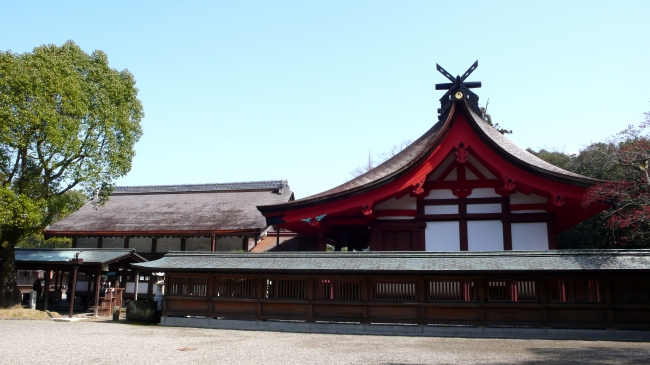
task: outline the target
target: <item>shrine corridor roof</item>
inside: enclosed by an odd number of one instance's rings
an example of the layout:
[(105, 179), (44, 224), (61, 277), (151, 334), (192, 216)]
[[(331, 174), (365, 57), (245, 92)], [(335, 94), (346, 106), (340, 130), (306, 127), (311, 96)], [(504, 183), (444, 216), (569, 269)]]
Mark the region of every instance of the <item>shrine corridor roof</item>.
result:
[(356, 273), (360, 274), (381, 273), (427, 274), (437, 273), (522, 272), (528, 271), (547, 272), (637, 270), (650, 271), (650, 250), (560, 250), (556, 251), (510, 251), (488, 252), (331, 252), (306, 253), (302, 252), (262, 253), (206, 253), (170, 252), (160, 259), (144, 263), (132, 264), (136, 268), (147, 271), (211, 272), (274, 272), (297, 273)]

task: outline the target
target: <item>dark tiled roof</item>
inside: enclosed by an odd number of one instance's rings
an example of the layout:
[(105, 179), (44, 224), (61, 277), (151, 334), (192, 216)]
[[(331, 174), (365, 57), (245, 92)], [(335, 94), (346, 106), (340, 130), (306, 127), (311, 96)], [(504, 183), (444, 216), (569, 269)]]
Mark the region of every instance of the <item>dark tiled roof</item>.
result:
[(291, 272), (332, 273), (336, 272), (361, 273), (400, 272), (407, 274), (442, 272), (448, 273), (459, 272), (493, 272), (538, 271), (550, 272), (557, 271), (614, 270), (643, 270), (650, 271), (650, 250), (565, 250), (561, 251), (512, 251), (490, 252), (362, 252), (276, 253), (198, 253), (172, 252), (155, 261), (131, 265), (144, 270), (161, 271), (207, 271), (240, 272)]
[(147, 260), (136, 254), (134, 249), (93, 249), (89, 248), (79, 249), (69, 249), (67, 248), (53, 249), (17, 248), (15, 250), (15, 259), (17, 263), (27, 264), (32, 263), (41, 263), (64, 264), (70, 263), (71, 259), (74, 258), (76, 253), (81, 251), (79, 258), (83, 259), (84, 264), (105, 264), (117, 261), (131, 256), (141, 262)]
[[(219, 184), (208, 185), (186, 186), (183, 191), (178, 185), (175, 192), (169, 187), (143, 187), (138, 194), (135, 188), (119, 188), (123, 193), (113, 194), (105, 205), (95, 207), (92, 203), (88, 203), (76, 212), (47, 228), (44, 234), (57, 235), (95, 233), (99, 235), (109, 235), (113, 233), (122, 235), (161, 232), (181, 232), (189, 232), (236, 231), (258, 231), (266, 227), (265, 219), (257, 209), (255, 205), (284, 203), (290, 200), (293, 194), (284, 180), (273, 182)], [(260, 189), (265, 186), (274, 188)], [(221, 186), (221, 190), (212, 188)], [(210, 187), (204, 190), (200, 187)]]
[(207, 184), (179, 185), (162, 185), (140, 186), (134, 186), (116, 187), (112, 195), (123, 194), (136, 194), (159, 193), (178, 193), (195, 192), (218, 191), (237, 191), (260, 190), (281, 190), (289, 188), (286, 180), (281, 180), (277, 181), (267, 181), (243, 182)]

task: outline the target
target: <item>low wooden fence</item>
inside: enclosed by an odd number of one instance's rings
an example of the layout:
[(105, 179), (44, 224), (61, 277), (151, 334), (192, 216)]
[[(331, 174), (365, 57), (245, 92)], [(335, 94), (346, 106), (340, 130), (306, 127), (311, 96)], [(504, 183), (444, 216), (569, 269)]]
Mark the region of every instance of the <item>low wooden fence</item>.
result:
[(261, 319), (371, 323), (440, 324), (493, 326), (497, 325), (566, 328), (607, 328), (650, 329), (650, 278), (647, 274), (622, 276), (610, 275), (600, 277), (559, 275), (531, 276), (526, 275), (498, 276), (373, 276), (345, 275), (335, 276), (199, 274), (167, 273), (162, 316), (188, 316), (212, 318)]

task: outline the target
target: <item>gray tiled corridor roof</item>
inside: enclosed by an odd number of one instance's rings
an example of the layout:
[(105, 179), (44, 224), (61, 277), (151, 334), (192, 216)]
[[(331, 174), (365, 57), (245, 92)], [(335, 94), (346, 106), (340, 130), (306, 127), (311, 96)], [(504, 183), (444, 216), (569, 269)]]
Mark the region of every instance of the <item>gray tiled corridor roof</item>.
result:
[(462, 272), (490, 272), (541, 271), (552, 272), (602, 270), (641, 270), (650, 271), (650, 250), (558, 250), (556, 251), (509, 251), (487, 252), (366, 252), (272, 253), (200, 253), (172, 252), (157, 260), (133, 265), (144, 270), (167, 271), (211, 271), (234, 272), (299, 272), (322, 273), (333, 272), (362, 273), (401, 272), (406, 273), (443, 272), (447, 273)]

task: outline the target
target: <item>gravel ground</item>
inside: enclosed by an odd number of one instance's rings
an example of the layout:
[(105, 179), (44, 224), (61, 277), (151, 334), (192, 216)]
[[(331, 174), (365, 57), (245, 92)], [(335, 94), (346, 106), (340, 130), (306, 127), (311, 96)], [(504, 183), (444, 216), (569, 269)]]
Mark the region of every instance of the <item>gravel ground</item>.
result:
[(92, 321), (71, 323), (47, 321), (0, 320), (0, 364), (235, 364), (477, 364), (650, 364), (650, 343), (578, 341), (475, 339), (449, 338), (369, 336), (308, 334), (163, 327), (155, 325), (137, 325), (124, 322)]

